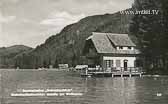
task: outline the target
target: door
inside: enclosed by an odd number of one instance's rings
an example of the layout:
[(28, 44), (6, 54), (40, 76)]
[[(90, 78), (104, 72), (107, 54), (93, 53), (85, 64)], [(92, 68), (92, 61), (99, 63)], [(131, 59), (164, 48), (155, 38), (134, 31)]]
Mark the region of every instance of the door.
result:
[(127, 69), (128, 65), (128, 60), (124, 60), (124, 71), (127, 71), (128, 67)]

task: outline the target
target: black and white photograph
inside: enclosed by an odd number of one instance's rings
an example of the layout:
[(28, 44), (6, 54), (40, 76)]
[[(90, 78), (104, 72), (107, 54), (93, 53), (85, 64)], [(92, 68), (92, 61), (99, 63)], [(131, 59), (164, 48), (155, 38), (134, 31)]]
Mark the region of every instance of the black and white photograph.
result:
[(0, 0), (0, 104), (168, 104), (168, 0)]

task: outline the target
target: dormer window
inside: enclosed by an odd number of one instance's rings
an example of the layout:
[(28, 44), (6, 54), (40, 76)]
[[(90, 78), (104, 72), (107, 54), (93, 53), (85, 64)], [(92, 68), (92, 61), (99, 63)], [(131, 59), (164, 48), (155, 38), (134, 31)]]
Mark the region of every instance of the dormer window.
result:
[(119, 46), (118, 45), (117, 50), (134, 50), (134, 47), (130, 46), (125, 47), (127, 46)]
[(122, 45), (121, 47), (120, 45), (119, 49), (123, 49)]
[(131, 50), (133, 48), (130, 46), (127, 48)]

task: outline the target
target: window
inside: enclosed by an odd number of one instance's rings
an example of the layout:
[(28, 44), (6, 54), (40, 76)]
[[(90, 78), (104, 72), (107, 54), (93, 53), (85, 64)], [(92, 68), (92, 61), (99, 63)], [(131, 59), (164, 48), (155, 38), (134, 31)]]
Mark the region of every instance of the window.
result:
[(120, 60), (116, 60), (116, 67), (121, 67), (121, 61)]
[(110, 67), (113, 67), (113, 60), (109, 60), (110, 62)]
[(105, 60), (105, 67), (108, 68), (114, 67), (113, 66), (113, 60)]
[(133, 48), (129, 46), (128, 49), (132, 49)]
[(121, 47), (120, 45), (119, 49), (123, 49), (122, 45)]

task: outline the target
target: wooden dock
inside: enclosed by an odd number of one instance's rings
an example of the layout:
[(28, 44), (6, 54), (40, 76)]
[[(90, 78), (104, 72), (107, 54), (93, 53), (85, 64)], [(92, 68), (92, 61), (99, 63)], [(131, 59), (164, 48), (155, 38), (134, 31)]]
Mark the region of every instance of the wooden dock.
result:
[(119, 76), (123, 77), (127, 77), (128, 75), (128, 77), (137, 76), (142, 77), (142, 72), (131, 72), (126, 71), (122, 72), (112, 72), (112, 77)]
[(118, 71), (114, 70), (109, 71), (97, 70), (87, 70), (83, 73), (81, 73), (81, 76), (85, 77), (89, 76), (90, 77), (94, 76), (92, 77), (134, 77), (135, 76), (142, 77), (142, 71), (136, 68), (137, 69), (133, 68), (135, 69), (132, 68), (126, 71), (122, 70)]

